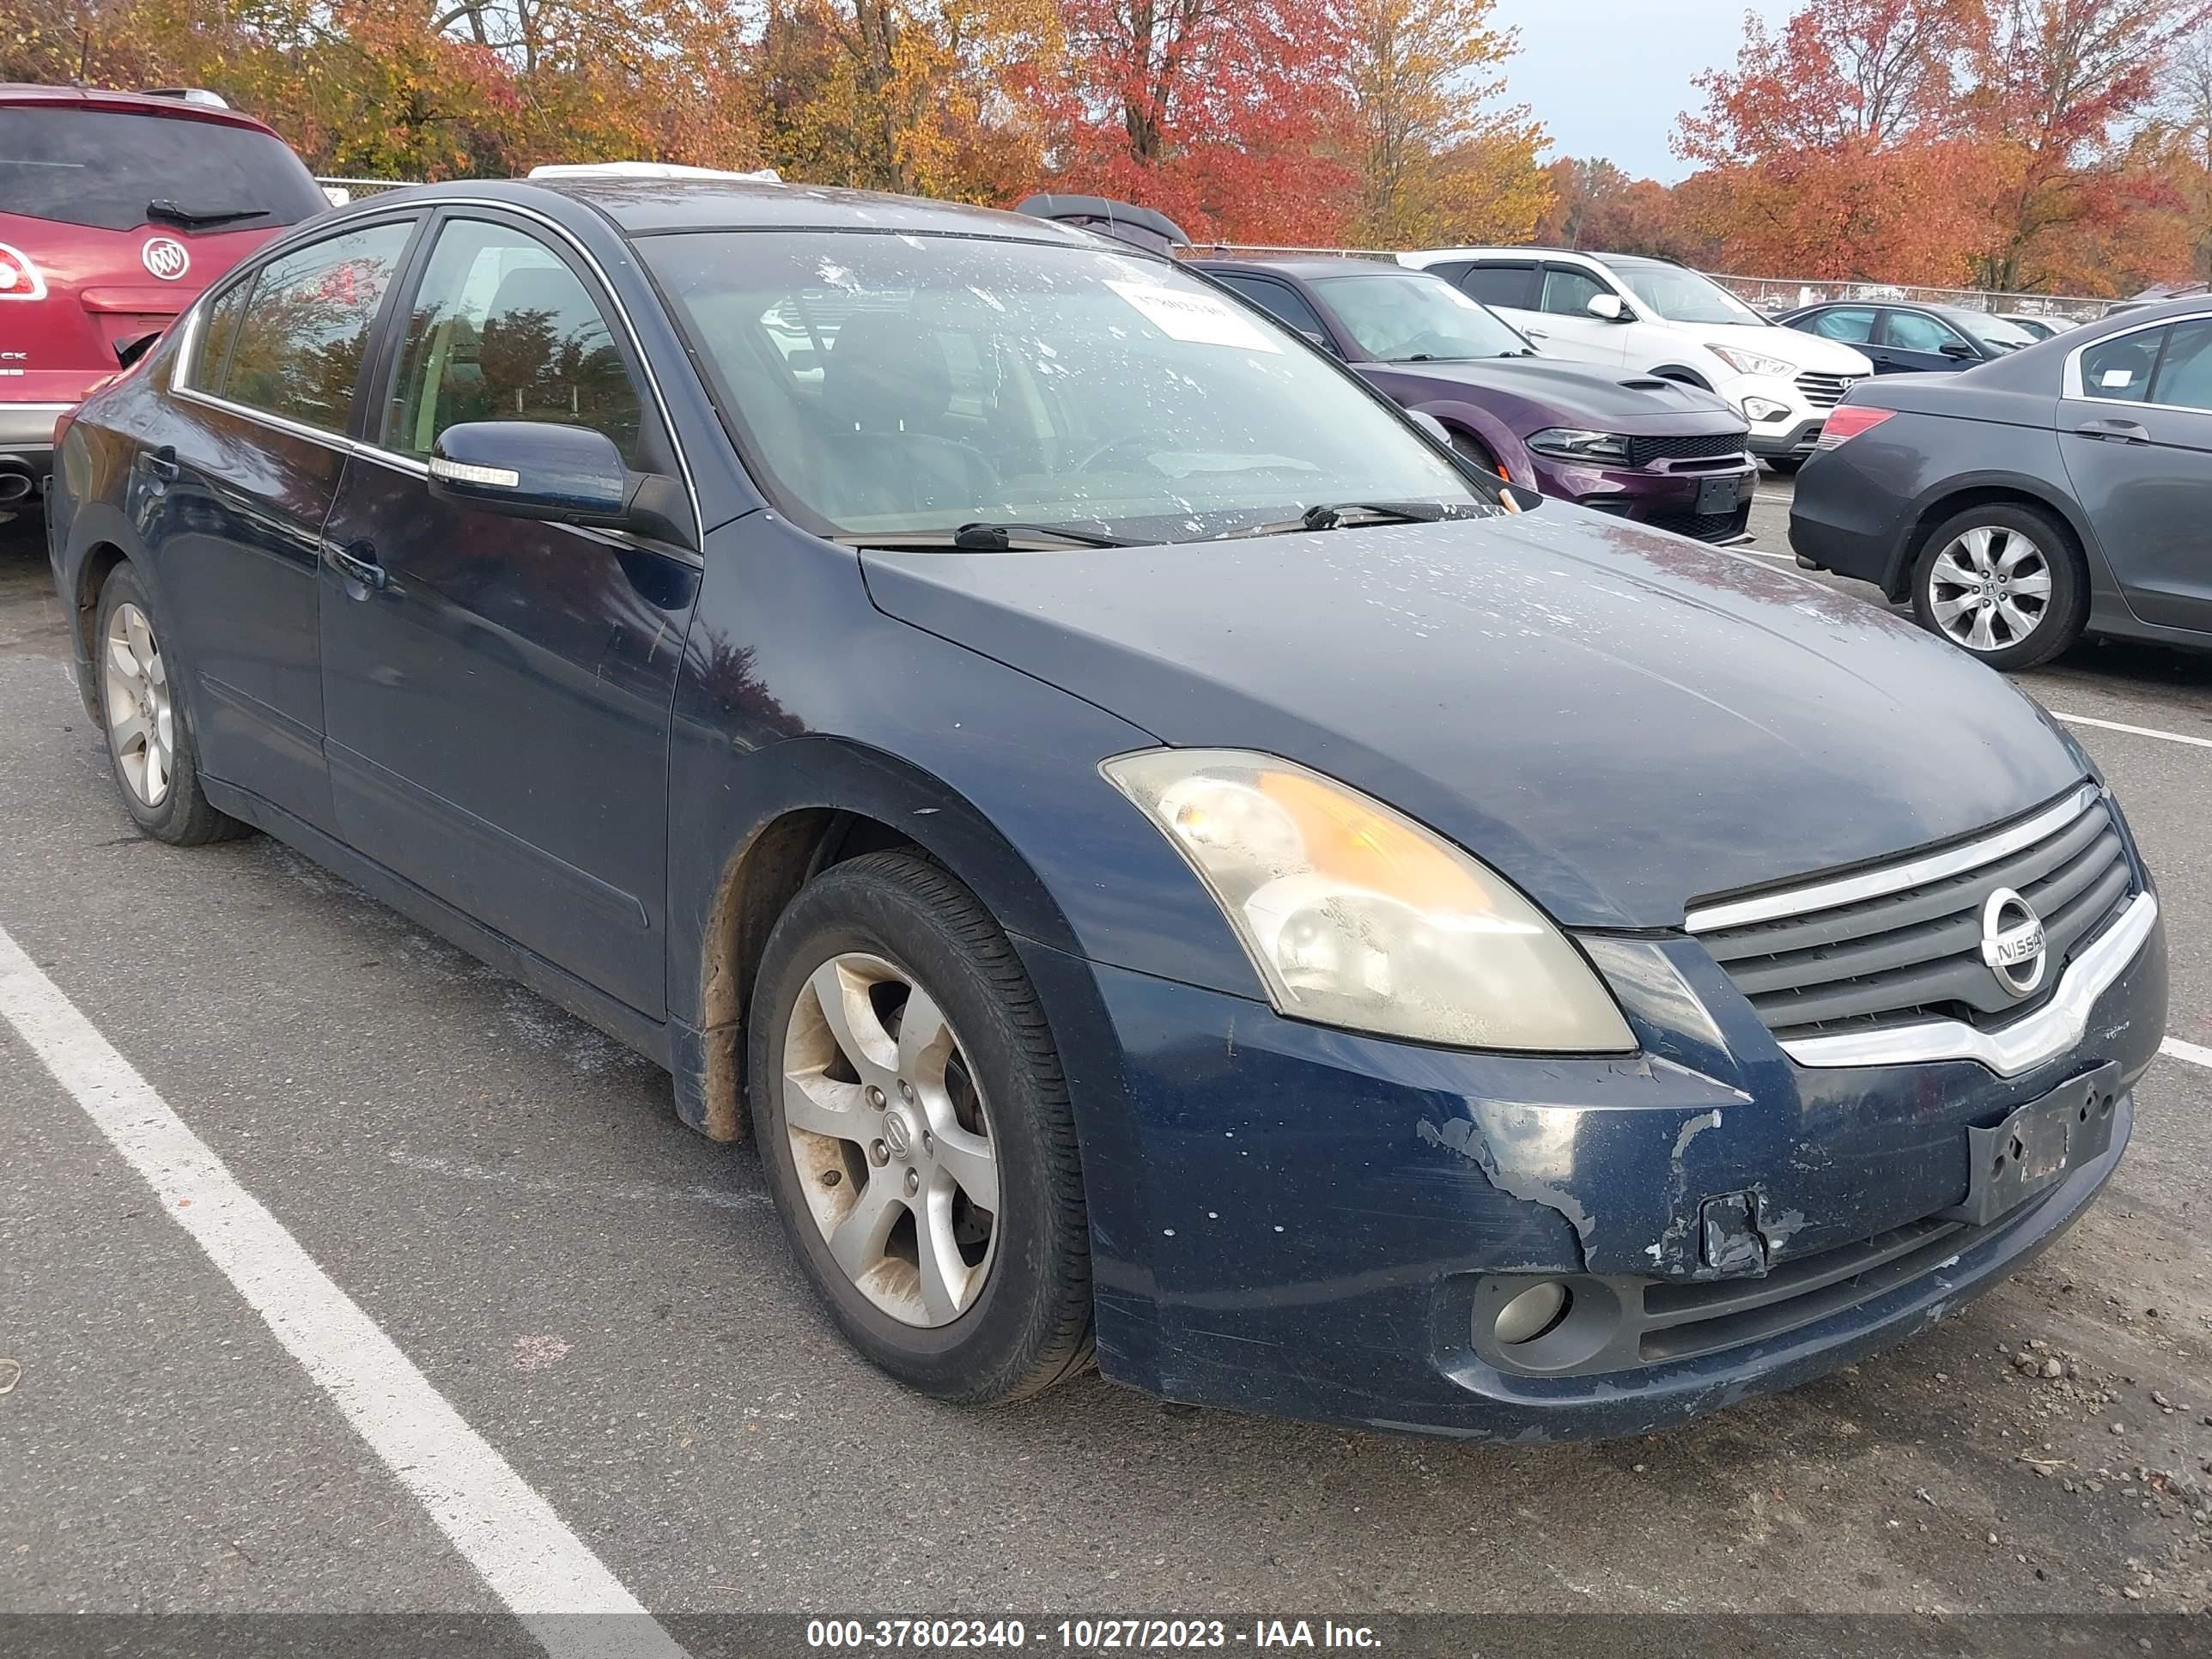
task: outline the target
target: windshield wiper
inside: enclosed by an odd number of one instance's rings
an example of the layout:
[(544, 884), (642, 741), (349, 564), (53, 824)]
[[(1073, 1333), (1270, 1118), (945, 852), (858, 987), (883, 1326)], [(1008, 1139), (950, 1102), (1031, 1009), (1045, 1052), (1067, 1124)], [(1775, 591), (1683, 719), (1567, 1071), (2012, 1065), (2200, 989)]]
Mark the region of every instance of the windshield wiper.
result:
[(168, 222), (187, 228), (208, 227), (268, 216), (272, 210), (266, 208), (246, 207), (199, 210), (186, 209), (173, 199), (157, 198), (148, 204), (146, 213), (149, 220)]
[(1316, 504), (1296, 519), (1260, 525), (1228, 532), (1218, 539), (1261, 537), (1278, 534), (1317, 532), (1382, 523), (1434, 523), (1455, 515), (1452, 509), (1441, 504), (1410, 502), (1396, 503), (1347, 502)]
[(1036, 550), (1064, 546), (1109, 548), (1142, 545), (1128, 539), (1066, 527), (1017, 522), (971, 522), (951, 529), (885, 532), (881, 534), (842, 536), (836, 538), (844, 544), (884, 549), (942, 547), (981, 551)]

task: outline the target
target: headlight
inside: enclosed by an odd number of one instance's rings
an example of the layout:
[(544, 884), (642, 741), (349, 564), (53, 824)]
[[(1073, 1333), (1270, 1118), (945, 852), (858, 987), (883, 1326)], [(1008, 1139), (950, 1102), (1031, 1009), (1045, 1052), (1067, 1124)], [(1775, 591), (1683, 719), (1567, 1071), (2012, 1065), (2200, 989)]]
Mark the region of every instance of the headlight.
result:
[(1296, 764), (1261, 754), (1222, 750), (1158, 750), (1104, 762), (1101, 772), (1160, 827), (1218, 902), (1281, 1014), (1322, 1024), (1435, 1044), (1524, 1051), (1595, 1053), (1632, 1051), (1636, 1042), (1612, 998), (1576, 948), (1526, 897), (1484, 865), (1388, 806)]
[(1628, 441), (1622, 436), (1594, 430), (1558, 428), (1541, 429), (1526, 440), (1528, 449), (1555, 459), (1625, 465), (1629, 460)]
[(1785, 361), (1735, 347), (1709, 343), (1707, 349), (1741, 374), (1790, 380), (1796, 372), (1796, 366)]

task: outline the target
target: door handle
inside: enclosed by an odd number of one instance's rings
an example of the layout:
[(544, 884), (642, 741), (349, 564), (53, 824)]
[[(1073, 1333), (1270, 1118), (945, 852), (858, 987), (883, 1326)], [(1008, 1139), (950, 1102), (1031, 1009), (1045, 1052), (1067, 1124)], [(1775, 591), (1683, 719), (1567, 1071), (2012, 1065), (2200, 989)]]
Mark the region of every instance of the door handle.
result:
[(149, 472), (155, 478), (165, 483), (175, 482), (180, 476), (181, 470), (173, 446), (165, 445), (144, 453), (144, 463)]
[(324, 545), (325, 556), (335, 569), (349, 580), (372, 592), (382, 591), (390, 586), (390, 574), (375, 560), (374, 545), (368, 542), (358, 540), (344, 546), (326, 541)]
[(2123, 419), (2099, 419), (2085, 422), (2074, 428), (2078, 434), (2099, 440), (2131, 443), (2148, 443), (2152, 437), (2147, 428), (2136, 422)]

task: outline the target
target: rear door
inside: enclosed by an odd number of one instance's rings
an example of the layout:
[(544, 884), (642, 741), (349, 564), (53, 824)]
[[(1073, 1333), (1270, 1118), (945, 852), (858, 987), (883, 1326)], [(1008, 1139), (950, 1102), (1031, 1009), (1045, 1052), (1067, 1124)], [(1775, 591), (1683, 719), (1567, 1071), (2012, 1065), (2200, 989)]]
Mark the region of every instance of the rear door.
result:
[(2212, 545), (2205, 529), (2212, 520), (2212, 316), (2132, 331), (2086, 347), (2069, 359), (2057, 422), (2061, 451), (2076, 495), (2132, 610), (2146, 623), (2212, 632)]
[(171, 415), (158, 445), (139, 453), (144, 535), (173, 636), (184, 643), (202, 764), (210, 776), (248, 790), (318, 828), (330, 827), (317, 618), (322, 531), (350, 453), (347, 433), (373, 325), (400, 269), (418, 220), (404, 214), (296, 247), (246, 273), (210, 298), (172, 382)]
[(701, 571), (696, 552), (620, 533), (495, 516), (432, 494), (424, 465), (441, 431), (462, 422), (520, 420), (587, 427), (612, 437), (634, 471), (679, 472), (627, 330), (597, 278), (534, 223), (473, 210), (442, 218), (396, 332), (395, 360), (366, 419), (368, 439), (329, 520), (320, 620), (331, 781), (342, 836), (374, 860), (579, 979), (650, 1017), (665, 1008), (666, 755), (675, 679)]
[[(1524, 335), (1544, 325), (1537, 311), (1538, 265), (1532, 261), (1474, 262), (1453, 279), (1469, 295), (1495, 311)], [(1451, 269), (1462, 270), (1457, 261)]]
[[(1929, 313), (1887, 307), (1881, 312), (1874, 339), (1866, 349), (1878, 373), (1915, 372), (1954, 372), (1979, 360), (1979, 354), (1957, 329)], [(1946, 346), (1967, 354), (1962, 356), (1946, 352)]]
[(1589, 301), (1601, 295), (1618, 295), (1617, 289), (1580, 265), (1547, 263), (1542, 266), (1536, 315), (1522, 331), (1542, 349), (1553, 355), (1614, 367), (1625, 362), (1631, 326), (1594, 316), (1588, 310)]

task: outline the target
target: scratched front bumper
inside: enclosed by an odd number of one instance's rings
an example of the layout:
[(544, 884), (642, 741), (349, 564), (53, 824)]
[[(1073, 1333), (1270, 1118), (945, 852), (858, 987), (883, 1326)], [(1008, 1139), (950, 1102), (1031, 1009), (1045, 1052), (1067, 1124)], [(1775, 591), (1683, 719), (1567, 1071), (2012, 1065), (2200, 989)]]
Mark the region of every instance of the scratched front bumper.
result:
[(1479, 1055), (1369, 1038), (1283, 1019), (1264, 1004), (1024, 947), (1060, 1039), (1081, 1127), (1092, 1228), (1101, 1368), (1112, 1378), (1180, 1401), (1316, 1419), (1498, 1439), (1593, 1437), (1642, 1433), (1756, 1393), (1795, 1385), (1912, 1334), (2022, 1264), (2079, 1216), (2119, 1160), (2132, 1120), (2132, 1098), (2121, 1099), (2108, 1151), (2011, 1224), (1970, 1231), (1941, 1264), (1782, 1334), (1682, 1361), (1572, 1377), (1511, 1376), (1482, 1362), (1471, 1340), (1470, 1312), (1484, 1275), (1515, 1272), (1625, 1275), (1693, 1285), (1719, 1276), (1700, 1248), (1699, 1213), (1709, 1198), (1751, 1193), (1765, 1218), (1770, 1271), (1903, 1227), (1960, 1202), (1967, 1189), (1966, 1133), (2106, 1060), (2130, 1087), (2154, 1055), (2166, 1017), (2166, 957), (2161, 931), (2101, 999), (2082, 1046), (2021, 1077), (2000, 1080), (1973, 1062), (1817, 1072), (1792, 1063), (1691, 940), (1639, 941), (1607, 968), (1646, 1052), (1620, 1059)]

